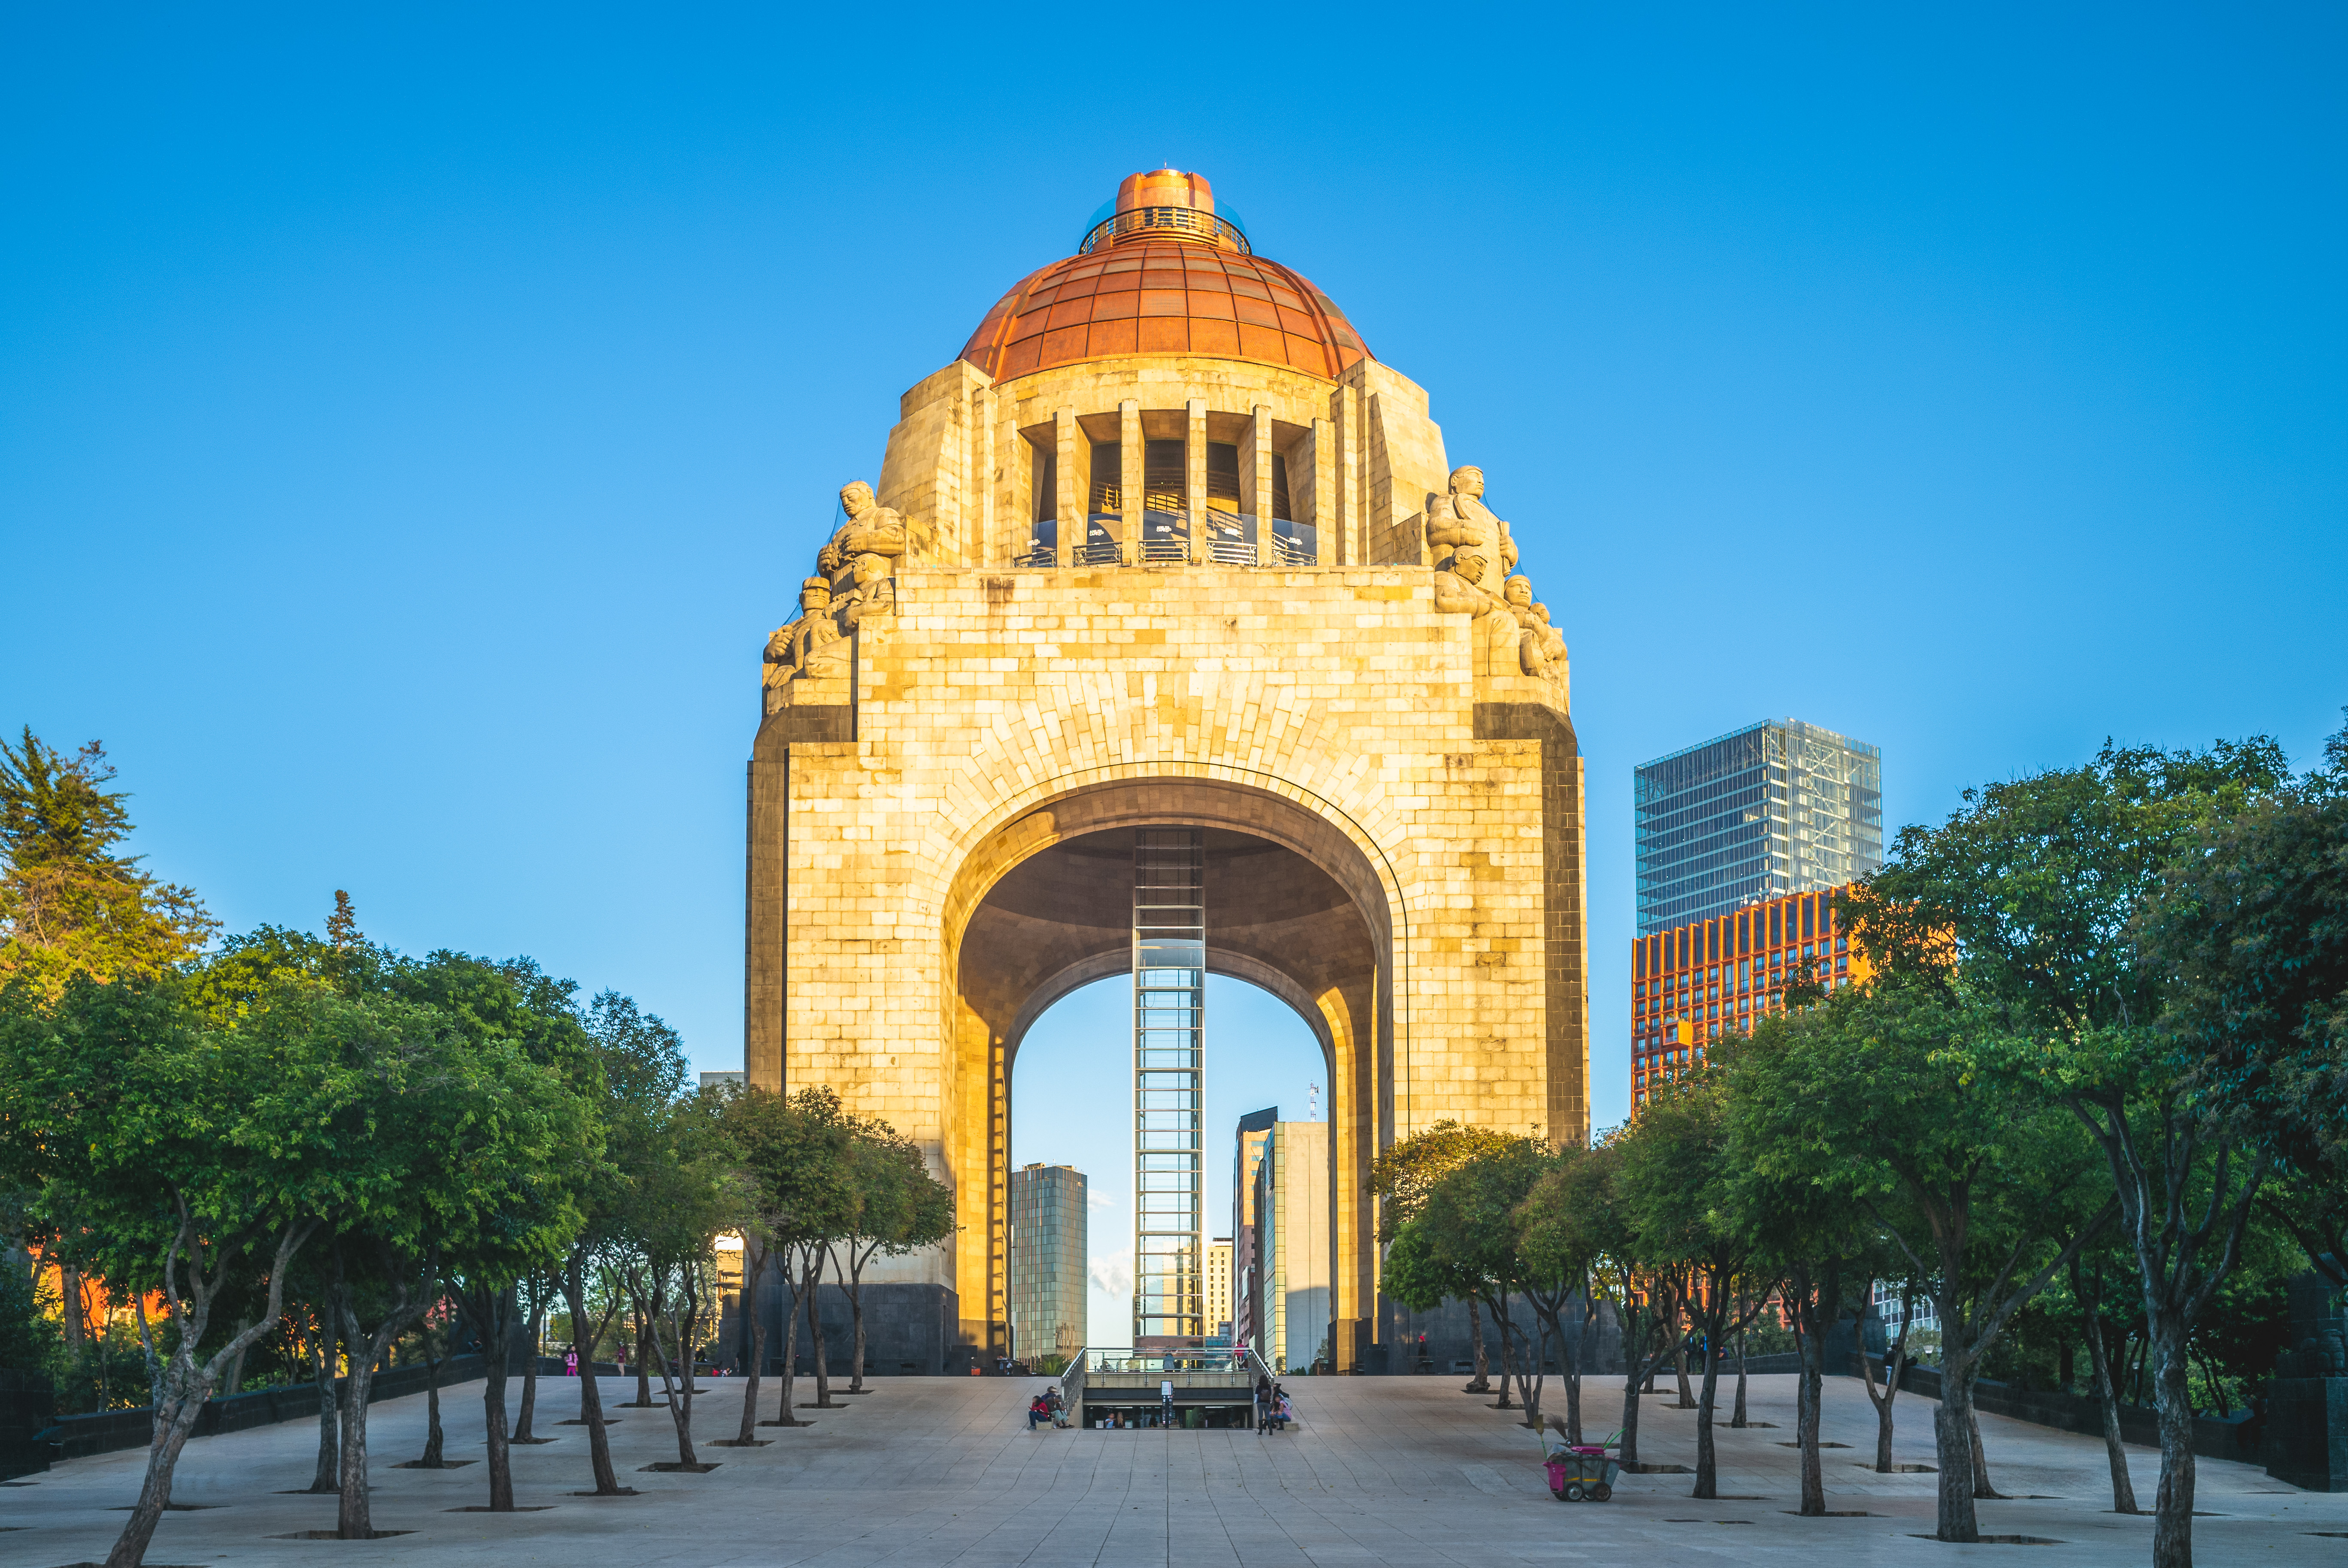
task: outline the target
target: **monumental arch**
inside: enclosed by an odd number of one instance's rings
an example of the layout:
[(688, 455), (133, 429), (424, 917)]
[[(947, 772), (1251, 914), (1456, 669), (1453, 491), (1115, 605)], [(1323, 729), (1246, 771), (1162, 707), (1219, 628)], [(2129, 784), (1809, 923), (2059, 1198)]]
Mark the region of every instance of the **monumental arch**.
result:
[[(1563, 575), (1563, 559), (1523, 562), (1476, 468), (1453, 468), (1425, 391), (1371, 354), (1334, 303), (1299, 274), (1262, 255), (1200, 177), (1164, 169), (1128, 177), (1072, 254), (1025, 277), (986, 313), (959, 355), (905, 392), (875, 480), (842, 489), (843, 517), (798, 590), (799, 615), (769, 639), (749, 782), (746, 1062), (749, 1082), (787, 1090), (821, 1083), (920, 1143), (956, 1194), (959, 1234), (905, 1275), (940, 1292), (965, 1345), (1004, 1344), (1012, 1066), (1026, 1029), (1060, 996), (1131, 966), (1134, 829), (1195, 827), (1204, 846), (1207, 967), (1285, 999), (1318, 1037), (1331, 1084), (1333, 1358), (1344, 1371), (1379, 1364), (1376, 1223), (1365, 1176), (1377, 1150), (1444, 1117), (1575, 1140), (1588, 1132), (1582, 771), (1570, 710), (1566, 645), (1525, 574)], [(1493, 502), (1542, 495), (1535, 476), (1501, 476)], [(1231, 1130), (1208, 1128), (1209, 1155), (1219, 1159)]]

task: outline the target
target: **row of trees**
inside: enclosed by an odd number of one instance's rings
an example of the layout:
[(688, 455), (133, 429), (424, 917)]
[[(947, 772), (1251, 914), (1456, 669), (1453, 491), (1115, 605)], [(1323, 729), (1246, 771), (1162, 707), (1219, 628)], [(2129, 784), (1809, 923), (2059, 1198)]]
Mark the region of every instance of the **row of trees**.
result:
[[(365, 939), (343, 894), (324, 937), (269, 927), (210, 948), (208, 918), (185, 889), (161, 889), (116, 849), (129, 824), (97, 747), (66, 757), (30, 736), (0, 753), (0, 1206), (12, 1243), (131, 1298), (156, 1427), (142, 1489), (108, 1565), (139, 1563), (170, 1496), (173, 1468), (203, 1402), (273, 1334), (318, 1380), (321, 1426), (317, 1490), (338, 1492), (338, 1534), (366, 1538), (369, 1382), (403, 1339), (435, 1361), (458, 1337), (477, 1340), (484, 1357), (489, 1508), (514, 1507), (509, 1443), (530, 1436), (536, 1361), (527, 1363), (520, 1433), (507, 1430), (508, 1349), (559, 1303), (584, 1360), (623, 1311), (636, 1323), (640, 1368), (658, 1374), (685, 1468), (699, 1468), (692, 1440), (693, 1355), (716, 1317), (714, 1259), (721, 1235), (745, 1238), (747, 1320), (770, 1255), (792, 1291), (791, 1337), (829, 1266), (845, 1277), (862, 1356), (861, 1274), (874, 1255), (934, 1244), (951, 1230), (951, 1201), (911, 1145), (883, 1124), (850, 1115), (829, 1090), (695, 1089), (675, 1031), (614, 992), (586, 1002), (527, 958), (499, 963), (446, 951), (411, 959)], [(618, 1494), (595, 1379), (580, 1382), (595, 1491)], [(752, 1441), (764, 1333), (750, 1356), (739, 1442)], [(424, 1460), (439, 1461), (437, 1396)], [(781, 1421), (793, 1423), (788, 1353)]]
[[(1550, 1345), (1561, 1355), (1569, 1430), (1581, 1438), (1581, 1374), (1596, 1303), (1611, 1302), (1624, 1348), (1623, 1458), (1636, 1463), (1638, 1387), (1692, 1342), (1718, 1348), (1766, 1308), (1789, 1315), (1801, 1345), (1802, 1513), (1825, 1512), (1818, 1425), (1826, 1333), (1876, 1279), (1933, 1304), (1943, 1396), (1935, 1414), (1941, 1539), (1977, 1540), (1976, 1497), (1992, 1496), (1972, 1409), (1973, 1381), (2031, 1324), (2084, 1346), (2106, 1415), (2116, 1509), (2137, 1512), (2118, 1440), (2116, 1350), (2140, 1344), (2161, 1436), (2153, 1560), (2161, 1568), (2190, 1563), (2195, 1387), (2224, 1396), (2226, 1370), (2278, 1347), (2272, 1312), (2242, 1301), (2245, 1285), (2313, 1267), (2348, 1286), (2348, 730), (2312, 773), (2294, 778), (2270, 741), (2181, 753), (2107, 748), (2090, 764), (1974, 790), (1945, 825), (1904, 829), (1887, 869), (1838, 898), (1838, 918), (1874, 970), (1866, 984), (1829, 991), (1805, 979), (1750, 1034), (1718, 1040), (1707, 1065), (1654, 1090), (1631, 1125), (1585, 1149), (1447, 1124), (1394, 1148), (1373, 1173), (1387, 1238), (1386, 1290), (1416, 1308), (1458, 1297), (1492, 1318), (1529, 1420), (1539, 1422), (1540, 1368)], [(1715, 1495), (1714, 1412), (1718, 1355), (1703, 1356), (1695, 1495)], [(1869, 1375), (1887, 1469), (1894, 1383)]]

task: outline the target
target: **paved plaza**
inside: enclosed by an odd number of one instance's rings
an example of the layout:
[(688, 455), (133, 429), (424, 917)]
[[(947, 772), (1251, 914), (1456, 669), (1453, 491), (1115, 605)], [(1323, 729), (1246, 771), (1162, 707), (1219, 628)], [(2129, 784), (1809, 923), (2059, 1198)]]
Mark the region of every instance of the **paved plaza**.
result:
[[(2010, 1545), (1949, 1546), (1914, 1537), (1931, 1529), (1933, 1476), (1872, 1474), (1873, 1417), (1857, 1382), (1828, 1379), (1825, 1436), (1831, 1508), (1866, 1516), (1800, 1520), (1789, 1375), (1755, 1378), (1753, 1415), (1776, 1426), (1720, 1432), (1724, 1501), (1691, 1501), (1689, 1475), (1624, 1476), (1611, 1503), (1560, 1504), (1544, 1489), (1534, 1438), (1447, 1378), (1323, 1378), (1292, 1383), (1302, 1428), (1287, 1436), (1236, 1431), (1027, 1430), (1023, 1403), (1037, 1384), (995, 1379), (891, 1378), (803, 1430), (761, 1429), (769, 1447), (701, 1450), (721, 1467), (701, 1477), (640, 1471), (676, 1454), (666, 1410), (617, 1410), (614, 1457), (634, 1498), (575, 1498), (590, 1484), (584, 1434), (555, 1423), (577, 1411), (576, 1382), (542, 1381), (540, 1426), (558, 1440), (515, 1450), (517, 1502), (543, 1511), (501, 1516), (450, 1512), (487, 1501), (484, 1465), (429, 1472), (392, 1468), (421, 1448), (423, 1397), (378, 1404), (372, 1419), (376, 1527), (413, 1532), (370, 1542), (283, 1541), (280, 1535), (333, 1525), (334, 1499), (281, 1492), (308, 1484), (315, 1428), (298, 1422), (190, 1443), (174, 1498), (201, 1507), (166, 1515), (149, 1556), (152, 1564), (401, 1563), (614, 1564), (1220, 1564), (1605, 1563), (1768, 1560), (1886, 1564), (2000, 1561), (2142, 1565), (2149, 1561), (2150, 1520), (2112, 1515), (2100, 1442), (1984, 1416), (1993, 1481), (2015, 1500), (1981, 1503), (1984, 1530), (2061, 1542), (2046, 1553)], [(2301, 1493), (2245, 1465), (2202, 1460), (2196, 1555), (2203, 1563), (2348, 1563), (2348, 1496)], [(0, 1563), (40, 1568), (102, 1558), (137, 1491), (143, 1451), (73, 1461), (0, 1493)], [(1694, 1417), (1651, 1397), (1642, 1421), (1648, 1461), (1693, 1463)], [(480, 1383), (443, 1400), (452, 1457), (479, 1455)], [(729, 1437), (738, 1418), (739, 1385), (719, 1378), (695, 1405), (696, 1439)], [(1901, 1397), (1898, 1459), (1930, 1463), (1930, 1401)], [(2157, 1456), (2132, 1450), (2138, 1496), (2153, 1496)], [(633, 1399), (633, 1382), (604, 1380), (607, 1401)], [(1594, 1408), (1619, 1409), (1619, 1385)]]

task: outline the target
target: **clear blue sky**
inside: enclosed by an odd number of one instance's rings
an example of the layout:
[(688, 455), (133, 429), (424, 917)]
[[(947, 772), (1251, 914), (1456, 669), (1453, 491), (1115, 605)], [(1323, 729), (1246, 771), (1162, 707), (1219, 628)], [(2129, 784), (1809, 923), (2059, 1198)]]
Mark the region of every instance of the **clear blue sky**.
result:
[[(1121, 174), (1167, 160), (1208, 173), (1270, 253), (1326, 288), (1383, 359), (1430, 389), (1455, 461), (1480, 464), (1571, 647), (1576, 720), (1588, 759), (1595, 1101), (1601, 1122), (1625, 1110), (1632, 764), (1763, 716), (1790, 714), (1879, 743), (1893, 823), (1944, 814), (1966, 784), (2086, 755), (2106, 736), (2177, 744), (2269, 731), (2305, 761), (2347, 702), (2343, 293), (2348, 57), (2338, 5), (1296, 10), (1210, 25), (1116, 7), (1071, 18), (983, 8), (175, 8), (13, 7), (0, 22), (0, 723), (110, 745), (157, 871), (195, 884), (231, 924), (321, 922), (339, 886), (379, 939), (537, 956), (556, 972), (628, 991), (679, 1024), (703, 1066), (739, 1062), (742, 771), (757, 711), (757, 660), (850, 477), (875, 475), (899, 392), (947, 362), (1001, 291), (1071, 244)], [(1216, 1060), (1278, 1062), (1230, 1086), (1231, 1112), (1300, 1097), (1301, 1029), (1234, 1003)], [(1093, 1038), (1074, 1012), (1038, 1031), (1038, 1053)]]

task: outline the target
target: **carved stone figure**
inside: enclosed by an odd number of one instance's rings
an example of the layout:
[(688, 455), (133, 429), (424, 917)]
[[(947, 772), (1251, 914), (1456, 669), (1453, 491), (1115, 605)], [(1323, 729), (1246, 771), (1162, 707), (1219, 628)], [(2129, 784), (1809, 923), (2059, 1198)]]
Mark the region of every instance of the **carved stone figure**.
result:
[(780, 706), (780, 689), (805, 671), (811, 659), (842, 635), (832, 612), (829, 583), (820, 576), (804, 579), (800, 594), (801, 618), (774, 631), (767, 645), (762, 680), (768, 713)]
[(1553, 672), (1562, 672), (1567, 657), (1566, 641), (1551, 623), (1548, 608), (1544, 603), (1535, 602), (1530, 608), (1539, 624), (1543, 656), (1551, 667)]
[(1546, 627), (1534, 614), (1530, 580), (1522, 575), (1509, 577), (1502, 588), (1503, 602), (1519, 627), (1518, 646), (1519, 667), (1525, 675), (1544, 678), (1550, 673), (1543, 635)]
[(852, 631), (865, 610), (889, 601), (889, 584), (898, 561), (917, 543), (901, 512), (880, 506), (870, 485), (857, 480), (842, 487), (839, 499), (849, 516), (819, 554), (818, 568), (829, 579), (843, 630)]
[(1449, 477), (1457, 515), (1470, 526), (1478, 526), (1497, 538), (1500, 569), (1504, 574), (1513, 573), (1519, 556), (1509, 524), (1496, 516), (1484, 503), (1485, 477), (1481, 469), (1468, 465), (1454, 470)]
[(1483, 615), (1507, 611), (1508, 604), (1488, 586), (1496, 557), (1500, 576), (1513, 567), (1518, 552), (1506, 525), (1482, 504), (1483, 477), (1479, 469), (1466, 467), (1454, 471), (1448, 494), (1428, 496), (1425, 508), (1426, 541), (1435, 553), (1437, 608), (1448, 612)]

